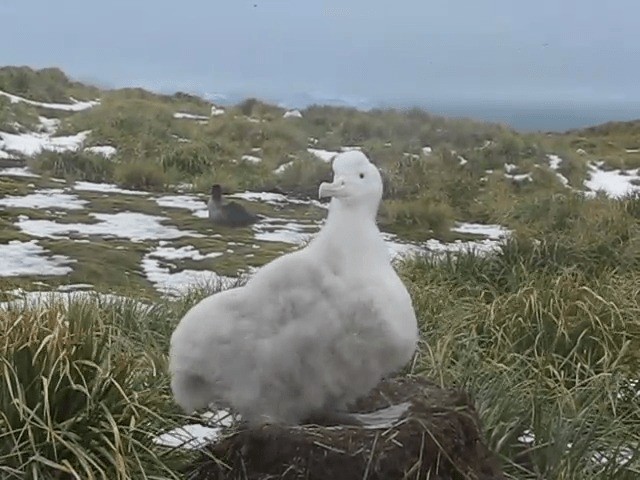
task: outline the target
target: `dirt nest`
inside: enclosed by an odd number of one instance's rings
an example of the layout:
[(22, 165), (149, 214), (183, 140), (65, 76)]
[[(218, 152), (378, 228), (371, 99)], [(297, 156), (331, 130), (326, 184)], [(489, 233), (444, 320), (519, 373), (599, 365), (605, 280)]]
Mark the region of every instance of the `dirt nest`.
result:
[(484, 443), (479, 419), (469, 398), (464, 392), (443, 389), (425, 379), (417, 378), (400, 378), (382, 382), (375, 390), (352, 406), (351, 412), (364, 414), (362, 418), (382, 409), (394, 409), (396, 417), (390, 421), (364, 426), (321, 427), (312, 425), (296, 427), (269, 425), (256, 429), (235, 432), (209, 447), (208, 452), (190, 468), (187, 478), (195, 480), (256, 480), (285, 479), (331, 480), (460, 479), (479, 480), (504, 478), (497, 460)]

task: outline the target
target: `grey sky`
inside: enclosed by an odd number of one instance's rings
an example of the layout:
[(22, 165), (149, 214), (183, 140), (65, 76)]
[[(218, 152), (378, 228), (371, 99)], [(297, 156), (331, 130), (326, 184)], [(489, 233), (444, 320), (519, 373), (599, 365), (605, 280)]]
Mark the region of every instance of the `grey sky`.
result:
[(248, 95), (292, 101), (303, 96), (394, 103), (439, 101), (602, 102), (640, 102), (640, 2), (636, 0), (491, 0), (195, 0), (0, 0), (0, 64), (26, 64), (36, 67), (57, 65), (76, 78), (99, 81), (108, 86), (139, 85), (155, 89)]

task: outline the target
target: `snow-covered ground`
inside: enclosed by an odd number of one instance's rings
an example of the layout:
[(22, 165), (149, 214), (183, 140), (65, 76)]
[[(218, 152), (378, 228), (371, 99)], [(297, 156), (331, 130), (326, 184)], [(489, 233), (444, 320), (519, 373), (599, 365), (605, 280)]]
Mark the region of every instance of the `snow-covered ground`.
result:
[(312, 205), (319, 208), (328, 209), (328, 203), (322, 203), (316, 200), (311, 200), (299, 199), (287, 196), (286, 195), (272, 192), (254, 192), (246, 191), (244, 192), (228, 195), (227, 198), (232, 198), (241, 199), (249, 201), (255, 201), (280, 206), (288, 204), (295, 205)]
[(256, 156), (250, 155), (242, 155), (241, 160), (246, 162), (256, 164), (262, 162), (262, 158)]
[(223, 410), (218, 412), (208, 412), (204, 416), (203, 420), (207, 425), (196, 423), (189, 424), (178, 427), (172, 430), (161, 434), (154, 438), (154, 442), (158, 445), (173, 448), (196, 449), (206, 445), (219, 437), (223, 428), (231, 426), (233, 422), (232, 416), (227, 412)]
[[(640, 168), (624, 170), (620, 169), (608, 170), (604, 169), (604, 162), (598, 162), (589, 164), (588, 177), (584, 182), (584, 187), (588, 190), (584, 193), (588, 196), (593, 196), (598, 192), (602, 192), (609, 197), (614, 198), (622, 198), (640, 190)], [(572, 189), (567, 178), (558, 171), (564, 159), (554, 154), (547, 155), (550, 169), (553, 170), (560, 181), (566, 187)]]
[(193, 287), (222, 283), (224, 287), (234, 282), (235, 278), (220, 275), (210, 270), (196, 270), (188, 269), (172, 272), (169, 266), (164, 265), (174, 260), (187, 259), (200, 260), (219, 257), (224, 254), (220, 252), (214, 252), (207, 254), (203, 254), (193, 247), (188, 246), (179, 248), (166, 246), (161, 242), (157, 248), (145, 255), (142, 261), (142, 269), (148, 280), (162, 293), (178, 296), (185, 293), (189, 289)]
[(24, 177), (37, 178), (41, 176), (32, 172), (26, 167), (7, 167), (0, 169), (0, 176)]
[(281, 165), (272, 171), (276, 174), (280, 174), (285, 173), (283, 172), (294, 164), (294, 161), (290, 161)]
[(311, 239), (318, 229), (318, 226), (313, 224), (305, 224), (298, 222), (285, 219), (275, 218), (264, 218), (260, 223), (253, 225), (254, 235), (256, 240), (267, 242), (279, 242), (294, 245), (303, 245)]
[(468, 223), (458, 222), (452, 231), (460, 233), (464, 233), (476, 235), (481, 235), (493, 240), (500, 240), (508, 237), (511, 232), (503, 226), (495, 224), (490, 224)]
[(606, 170), (602, 169), (602, 162), (594, 165), (590, 165), (589, 172), (589, 179), (585, 181), (585, 185), (592, 193), (602, 191), (608, 196), (614, 198), (620, 198), (636, 192), (640, 191), (640, 168), (629, 170)]
[(157, 204), (162, 207), (177, 208), (181, 208), (194, 211), (197, 210), (206, 209), (206, 204), (204, 202), (194, 195), (167, 195), (155, 199)]
[(90, 213), (90, 216), (97, 220), (97, 223), (60, 223), (50, 220), (36, 220), (23, 216), (18, 217), (17, 225), (21, 231), (34, 237), (41, 238), (68, 238), (69, 234), (75, 233), (84, 236), (94, 235), (126, 239), (132, 242), (139, 242), (147, 240), (175, 239), (186, 236), (199, 237), (203, 235), (192, 231), (181, 230), (174, 226), (161, 224), (169, 218), (156, 216), (135, 212), (126, 211), (113, 214), (99, 213)]
[(549, 161), (549, 167), (553, 170), (560, 181), (565, 187), (569, 187), (569, 180), (562, 174), (558, 170), (563, 161), (560, 157), (554, 154), (548, 154), (547, 157)]
[[(0, 302), (0, 309), (15, 308), (32, 308), (45, 307), (54, 303), (56, 304), (62, 302), (67, 307), (71, 301), (86, 300), (98, 300), (102, 302), (122, 301), (131, 302), (131, 298), (108, 293), (99, 293), (93, 290), (93, 285), (87, 284), (72, 284), (58, 287), (58, 290), (48, 291), (26, 291), (22, 289), (16, 289), (6, 292), (14, 299), (4, 302)], [(135, 304), (141, 313), (150, 308), (150, 305), (136, 300)]]
[(112, 146), (93, 146), (85, 148), (85, 152), (86, 151), (104, 156), (106, 158), (110, 158), (117, 153), (117, 149)]
[(9, 98), (12, 103), (17, 103), (21, 102), (38, 107), (56, 110), (75, 112), (85, 110), (93, 107), (99, 104), (99, 100), (81, 102), (70, 97), (71, 103), (67, 104), (40, 102), (27, 99), (23, 97), (7, 93), (3, 91), (0, 91), (0, 95)]
[(178, 112), (173, 114), (174, 118), (182, 119), (203, 120), (208, 120), (207, 116), (193, 114), (182, 112)]
[(107, 194), (120, 194), (133, 195), (148, 196), (149, 192), (127, 189), (123, 189), (114, 184), (89, 182), (85, 181), (78, 181), (73, 185), (73, 189), (79, 191), (84, 191), (99, 192)]
[(0, 149), (10, 154), (15, 153), (21, 154), (27, 156), (32, 156), (46, 150), (58, 152), (71, 151), (79, 149), (89, 135), (90, 131), (84, 131), (74, 135), (54, 137), (49, 133), (39, 133), (33, 132), (18, 134), (13, 134), (4, 132), (0, 132)]
[(84, 209), (89, 202), (85, 200), (80, 199), (76, 196), (71, 194), (65, 193), (63, 189), (47, 189), (38, 191), (22, 196), (6, 196), (0, 199), (0, 206), (15, 208), (50, 209), (56, 209), (77, 210)]
[(0, 244), (0, 256), (3, 260), (0, 263), (0, 277), (31, 276), (37, 275), (48, 276), (60, 276), (68, 274), (72, 271), (71, 265), (75, 261), (63, 255), (53, 255), (38, 244), (37, 240), (32, 240), (27, 242), (17, 241), (11, 241), (6, 244)]
[[(70, 239), (74, 242), (90, 242), (90, 236), (125, 239), (134, 242), (158, 242), (143, 257), (141, 268), (144, 275), (160, 291), (178, 293), (191, 286), (198, 284), (233, 280), (208, 270), (181, 270), (171, 263), (183, 259), (198, 261), (225, 255), (236, 255), (233, 249), (240, 244), (229, 239), (225, 250), (204, 254), (192, 247), (175, 247), (168, 245), (163, 241), (187, 237), (213, 237), (223, 240), (220, 234), (206, 235), (172, 225), (168, 217), (146, 214), (134, 211), (124, 211), (113, 213), (96, 213), (90, 211), (90, 201), (78, 197), (73, 191), (88, 191), (112, 195), (152, 195), (147, 192), (123, 189), (114, 185), (88, 182), (76, 182), (70, 187), (41, 189), (25, 195), (11, 195), (0, 198), (0, 207), (41, 210), (87, 210), (91, 222), (63, 222), (53, 217), (49, 219), (33, 218), (23, 214), (18, 215), (15, 224), (18, 230), (34, 238)], [(435, 240), (419, 243), (407, 243), (388, 233), (384, 233), (391, 259), (422, 253), (437, 253), (464, 250), (471, 248), (484, 252), (494, 250), (499, 242), (510, 233), (498, 225), (459, 223), (452, 230), (456, 232), (477, 235), (480, 239), (445, 244)], [(260, 250), (260, 244), (276, 242), (298, 247), (302, 246), (312, 239), (322, 226), (325, 220), (297, 219), (265, 215), (251, 227), (254, 242), (253, 249)], [(34, 241), (26, 245), (13, 243), (2, 247), (12, 252), (23, 250), (30, 253), (24, 257), (39, 259), (10, 265), (4, 274), (34, 275), (46, 271), (55, 272), (49, 274), (67, 274), (71, 269), (67, 257), (47, 256), (45, 251)], [(227, 197), (270, 205), (279, 211), (288, 206), (295, 207), (304, 206), (326, 210), (328, 204), (312, 199), (295, 199), (279, 193), (244, 191)], [(183, 209), (189, 211), (196, 217), (207, 219), (206, 195), (182, 194), (151, 196), (158, 206), (165, 209)], [(245, 251), (241, 254), (248, 258), (255, 255)], [(18, 174), (27, 173), (19, 169)]]

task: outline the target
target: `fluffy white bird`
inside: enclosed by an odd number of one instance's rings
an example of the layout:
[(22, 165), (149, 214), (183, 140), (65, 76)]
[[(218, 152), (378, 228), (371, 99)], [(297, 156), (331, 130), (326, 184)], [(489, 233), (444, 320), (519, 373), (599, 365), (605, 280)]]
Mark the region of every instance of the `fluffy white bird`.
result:
[(385, 376), (399, 370), (412, 358), (418, 339), (417, 321), (409, 294), (391, 265), (387, 248), (376, 224), (376, 216), (383, 190), (380, 172), (361, 151), (349, 151), (337, 155), (333, 162), (334, 182), (320, 184), (319, 197), (332, 197), (327, 218), (322, 230), (304, 249), (283, 255), (263, 267), (243, 286), (216, 293), (199, 302), (182, 319), (171, 337), (170, 358), (171, 387), (176, 401), (188, 413), (213, 403), (217, 408), (230, 408), (251, 424), (275, 423), (298, 424), (312, 417), (338, 415), (349, 403), (366, 394)]

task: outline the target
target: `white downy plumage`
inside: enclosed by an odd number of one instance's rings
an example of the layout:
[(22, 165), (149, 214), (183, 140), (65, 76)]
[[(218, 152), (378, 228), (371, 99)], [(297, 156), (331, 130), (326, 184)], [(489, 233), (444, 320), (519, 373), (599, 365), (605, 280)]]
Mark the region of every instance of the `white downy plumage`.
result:
[(250, 424), (273, 423), (298, 424), (311, 416), (342, 411), (348, 403), (369, 392), (384, 377), (403, 367), (412, 358), (418, 339), (417, 322), (409, 294), (390, 263), (387, 248), (375, 220), (382, 194), (382, 181), (378, 170), (359, 150), (338, 154), (333, 163), (334, 181), (320, 185), (319, 196), (332, 197), (327, 220), (321, 231), (304, 249), (281, 256), (263, 267), (243, 286), (217, 293), (203, 300), (188, 311), (172, 335), (170, 353), (171, 386), (177, 403), (189, 413), (213, 403), (217, 408), (231, 408)]

